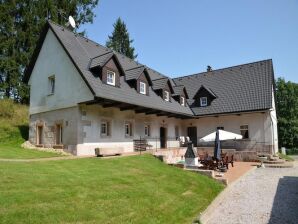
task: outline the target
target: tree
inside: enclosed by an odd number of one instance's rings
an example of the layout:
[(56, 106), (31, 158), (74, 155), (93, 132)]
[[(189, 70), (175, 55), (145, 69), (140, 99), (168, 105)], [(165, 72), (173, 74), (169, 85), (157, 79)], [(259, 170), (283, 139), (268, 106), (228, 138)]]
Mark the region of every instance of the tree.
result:
[(0, 93), (2, 92), (6, 97), (11, 98), (18, 102), (26, 103), (29, 99), (29, 89), (27, 85), (22, 82), (25, 68), (29, 61), (34, 50), (42, 28), (48, 19), (62, 25), (66, 23), (69, 15), (73, 16), (79, 25), (86, 23), (93, 22), (94, 14), (92, 11), (98, 3), (98, 0), (20, 0), (0, 0), (0, 86)]
[(278, 126), (279, 144), (284, 147), (291, 148), (298, 148), (298, 84), (288, 81), (287, 83), (283, 78), (279, 78), (276, 82), (276, 102), (277, 110)]
[(133, 43), (133, 40), (130, 40), (129, 34), (125, 24), (119, 17), (116, 22), (116, 23), (113, 24), (114, 30), (111, 36), (108, 36), (108, 41), (106, 42), (106, 46), (132, 59), (134, 59), (138, 56), (134, 54), (135, 48), (130, 45)]

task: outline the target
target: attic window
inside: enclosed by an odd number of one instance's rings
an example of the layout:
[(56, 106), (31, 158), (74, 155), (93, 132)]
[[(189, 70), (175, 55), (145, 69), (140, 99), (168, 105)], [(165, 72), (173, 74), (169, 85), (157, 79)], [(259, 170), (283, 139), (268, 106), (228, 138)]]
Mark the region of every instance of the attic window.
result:
[(164, 91), (165, 95), (165, 101), (170, 101), (169, 94), (169, 92), (168, 91)]
[(54, 76), (50, 76), (48, 79), (48, 91), (50, 95), (53, 94), (54, 94), (55, 90), (55, 76), (53, 75)]
[(200, 97), (200, 106), (204, 107), (207, 106), (208, 102), (207, 101), (207, 97)]
[(146, 83), (142, 82), (140, 82), (140, 93), (145, 95), (146, 93)]
[(115, 86), (115, 75), (116, 77), (115, 73), (116, 72), (110, 71), (108, 69), (107, 74), (107, 84)]
[(185, 98), (183, 97), (181, 97), (181, 105), (184, 106), (185, 106)]

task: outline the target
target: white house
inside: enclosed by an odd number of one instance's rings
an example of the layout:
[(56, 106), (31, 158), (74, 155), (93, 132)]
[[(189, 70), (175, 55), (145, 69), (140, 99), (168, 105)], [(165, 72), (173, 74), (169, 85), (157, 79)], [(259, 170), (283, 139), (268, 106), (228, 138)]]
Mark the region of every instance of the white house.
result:
[(277, 133), (277, 126), (274, 96), (274, 77), (272, 61), (266, 60), (172, 79), (107, 48), (100, 45), (61, 26), (48, 22), (41, 34), (38, 44), (31, 61), (25, 72), (25, 78), (30, 86), (30, 131), (29, 138), (30, 142), (39, 146), (52, 147), (62, 147), (76, 155), (93, 155), (96, 147), (105, 148), (122, 147), (126, 152), (134, 150), (133, 140), (144, 138), (155, 148), (179, 147), (178, 136), (189, 136), (195, 145), (199, 144), (198, 139), (219, 128), (243, 135), (244, 139), (233, 143), (233, 147), (239, 150), (261, 150), (273, 153), (278, 150)]

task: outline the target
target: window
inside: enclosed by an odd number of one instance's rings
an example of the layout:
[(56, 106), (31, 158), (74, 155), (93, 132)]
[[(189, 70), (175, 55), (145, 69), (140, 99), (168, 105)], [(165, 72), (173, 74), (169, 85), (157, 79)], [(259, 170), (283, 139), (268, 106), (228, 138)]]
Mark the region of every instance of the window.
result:
[(146, 137), (150, 136), (150, 125), (145, 125), (144, 132), (145, 130), (145, 136), (148, 136)]
[(224, 130), (224, 127), (220, 126), (221, 127), (217, 127), (217, 130)]
[(111, 71), (107, 71), (107, 84), (115, 86), (115, 76), (116, 76), (115, 72)]
[(49, 94), (54, 94), (55, 90), (55, 76), (52, 76), (48, 78), (48, 84), (49, 82), (48, 86), (49, 90)]
[(185, 98), (183, 97), (181, 97), (181, 105), (184, 106), (185, 106)]
[(203, 106), (207, 106), (207, 97), (201, 97), (200, 100), (200, 106), (205, 107)]
[(177, 141), (179, 137), (179, 127), (177, 126), (175, 126), (175, 135)]
[(125, 122), (125, 136), (128, 137), (132, 136), (132, 123), (130, 122)]
[(140, 82), (140, 93), (146, 95), (146, 83), (142, 82)]
[(110, 122), (108, 121), (102, 121), (101, 124), (100, 130), (101, 136), (110, 136)]
[(169, 101), (170, 100), (169, 93), (168, 91), (164, 91), (165, 95), (165, 101)]
[(248, 139), (249, 137), (248, 125), (241, 125), (240, 128), (240, 132), (243, 138), (244, 139)]

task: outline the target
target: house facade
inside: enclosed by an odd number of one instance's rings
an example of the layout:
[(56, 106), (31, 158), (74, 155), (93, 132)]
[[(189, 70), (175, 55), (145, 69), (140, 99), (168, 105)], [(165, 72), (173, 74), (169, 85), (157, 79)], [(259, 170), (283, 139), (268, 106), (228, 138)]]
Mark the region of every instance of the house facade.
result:
[(154, 148), (180, 147), (179, 136), (189, 136), (194, 145), (200, 146), (199, 139), (218, 128), (244, 135), (242, 140), (225, 142), (226, 147), (233, 147), (239, 150), (260, 150), (272, 153), (277, 152), (277, 127), (274, 96), (274, 77), (272, 61), (266, 60), (172, 79), (107, 48), (51, 22), (45, 26), (31, 61), (25, 72), (25, 80), (30, 84), (30, 118), (29, 141), (33, 144), (42, 147), (61, 147), (76, 155), (94, 155), (94, 148), (122, 148), (126, 153), (134, 150), (133, 140), (143, 138)]

